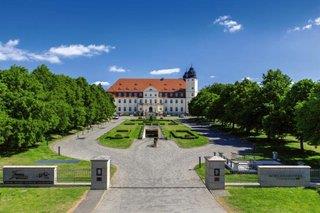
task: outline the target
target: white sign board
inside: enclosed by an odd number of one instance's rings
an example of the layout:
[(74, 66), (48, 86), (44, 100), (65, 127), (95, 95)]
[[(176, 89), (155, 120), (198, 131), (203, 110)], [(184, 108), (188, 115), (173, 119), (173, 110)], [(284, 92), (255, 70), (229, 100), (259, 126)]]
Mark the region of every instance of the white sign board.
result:
[(4, 166), (3, 169), (3, 180), (4, 184), (31, 185), (42, 185), (40, 184), (48, 185), (52, 185), (56, 183), (57, 171), (56, 166)]
[(308, 186), (310, 182), (310, 166), (286, 166), (280, 165), (282, 166), (258, 166), (258, 173), (260, 186)]

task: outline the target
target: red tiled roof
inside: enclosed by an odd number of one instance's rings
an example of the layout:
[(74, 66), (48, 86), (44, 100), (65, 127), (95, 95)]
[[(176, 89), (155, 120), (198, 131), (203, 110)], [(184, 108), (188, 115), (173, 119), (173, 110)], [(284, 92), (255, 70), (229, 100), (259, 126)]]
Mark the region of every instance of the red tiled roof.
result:
[(147, 87), (151, 86), (155, 88), (160, 92), (173, 92), (186, 89), (186, 84), (184, 80), (182, 79), (152, 79), (142, 78), (138, 79), (132, 78), (121, 78), (123, 79), (119, 79), (106, 91), (111, 92), (143, 92)]

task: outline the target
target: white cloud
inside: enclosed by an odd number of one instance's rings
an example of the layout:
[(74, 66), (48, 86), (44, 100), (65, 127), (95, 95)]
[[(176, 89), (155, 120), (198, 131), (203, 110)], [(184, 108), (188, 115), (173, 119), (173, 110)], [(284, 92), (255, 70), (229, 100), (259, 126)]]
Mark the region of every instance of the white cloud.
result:
[(68, 46), (62, 45), (58, 47), (51, 47), (48, 52), (54, 55), (65, 57), (85, 56), (99, 55), (103, 53), (107, 53), (112, 49), (114, 49), (114, 47), (103, 45), (92, 45), (85, 46), (81, 44), (78, 44), (74, 45), (70, 45)]
[(243, 28), (241, 24), (234, 20), (232, 20), (230, 16), (225, 15), (217, 18), (214, 22), (214, 24), (218, 24), (219, 25), (224, 26), (224, 32), (228, 32), (233, 33), (242, 30)]
[(213, 75), (208, 76), (211, 78), (215, 78), (215, 76)]
[(320, 24), (320, 17), (319, 17), (312, 20), (313, 19), (308, 20), (307, 24), (306, 24), (302, 26), (296, 26), (287, 30), (288, 33), (303, 31), (310, 30), (315, 26), (319, 26)]
[(109, 82), (105, 81), (97, 81), (92, 84), (98, 85), (100, 84), (100, 85), (104, 86), (108, 86), (111, 84)]
[(312, 28), (312, 24), (308, 24), (304, 26), (303, 26), (302, 30), (308, 30)]
[(125, 72), (129, 70), (124, 69), (126, 68), (115, 66), (117, 65), (113, 65), (109, 67), (109, 71), (112, 72)]
[(164, 75), (176, 73), (180, 72), (180, 68), (173, 68), (169, 69), (165, 69), (157, 70), (150, 71), (150, 74), (153, 75)]
[(21, 49), (17, 47), (19, 44), (19, 40), (15, 38), (14, 40), (10, 40), (6, 43), (2, 44), (0, 41), (0, 61), (5, 61), (9, 60), (14, 61), (43, 61), (51, 63), (61, 63), (61, 58), (65, 57), (86, 56), (98, 55), (104, 53), (108, 53), (112, 49), (114, 49), (114, 47), (103, 45), (91, 45), (85, 46), (80, 44), (76, 45), (72, 45), (66, 46), (62, 45), (58, 47), (52, 47), (47, 51), (40, 53), (31, 52), (27, 50)]

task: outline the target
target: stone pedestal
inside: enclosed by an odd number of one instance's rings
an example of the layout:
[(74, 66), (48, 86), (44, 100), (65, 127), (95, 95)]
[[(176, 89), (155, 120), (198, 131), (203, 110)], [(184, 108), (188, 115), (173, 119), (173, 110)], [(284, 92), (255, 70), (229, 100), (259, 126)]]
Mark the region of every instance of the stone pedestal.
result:
[(109, 188), (110, 186), (110, 157), (108, 156), (100, 156), (93, 158), (91, 161), (91, 189), (96, 190), (105, 190)]
[(218, 156), (207, 156), (209, 157), (205, 157), (206, 174), (205, 175), (205, 184), (208, 189), (211, 190), (225, 189), (225, 159), (222, 158)]

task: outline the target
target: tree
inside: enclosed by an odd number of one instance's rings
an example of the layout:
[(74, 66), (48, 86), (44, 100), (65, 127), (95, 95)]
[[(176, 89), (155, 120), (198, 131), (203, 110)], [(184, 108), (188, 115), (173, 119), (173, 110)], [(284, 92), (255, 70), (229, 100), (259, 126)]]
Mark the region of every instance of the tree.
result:
[(298, 102), (295, 113), (296, 129), (301, 138), (305, 141), (305, 140), (310, 141), (312, 145), (318, 146), (320, 143), (320, 88), (320, 83), (317, 83), (312, 92), (308, 98), (308, 99), (302, 102)]
[(13, 66), (7, 70), (0, 70), (0, 148), (16, 148), (33, 146), (40, 143), (50, 136), (51, 133), (63, 134), (73, 129), (78, 129), (91, 124), (102, 121), (111, 117), (115, 111), (115, 107), (112, 97), (103, 90), (102, 86), (91, 85), (83, 78), (74, 79), (63, 75), (55, 75), (45, 65), (41, 65), (31, 72), (23, 67)]
[(265, 74), (263, 74), (262, 89), (262, 93), (264, 100), (264, 104), (266, 108), (267, 112), (265, 116), (263, 117), (262, 122), (263, 128), (267, 135), (269, 139), (274, 139), (285, 136), (283, 135), (288, 132), (290, 127), (288, 126), (289, 120), (286, 115), (285, 110), (283, 107), (283, 101), (286, 95), (290, 88), (291, 82), (290, 77), (284, 74), (279, 70), (270, 70)]
[(201, 90), (195, 99), (194, 97), (189, 104), (189, 112), (191, 115), (198, 116), (209, 116), (210, 112), (209, 113), (211, 104), (219, 97), (215, 94), (210, 92), (208, 88), (204, 88), (206, 89)]
[(289, 128), (289, 132), (294, 135), (299, 139), (300, 143), (300, 148), (303, 152), (304, 149), (303, 144), (304, 141), (302, 136), (299, 132), (295, 127), (295, 108), (297, 104), (303, 101), (307, 100), (315, 84), (311, 79), (303, 79), (293, 84), (292, 86), (286, 95), (284, 102), (284, 106), (289, 123), (288, 122)]

